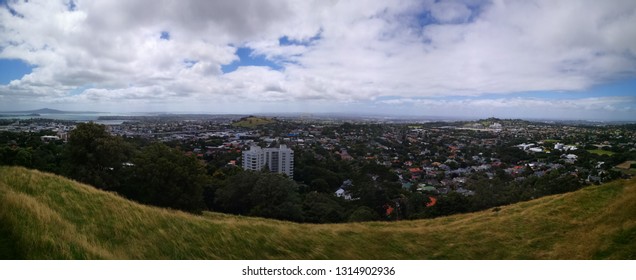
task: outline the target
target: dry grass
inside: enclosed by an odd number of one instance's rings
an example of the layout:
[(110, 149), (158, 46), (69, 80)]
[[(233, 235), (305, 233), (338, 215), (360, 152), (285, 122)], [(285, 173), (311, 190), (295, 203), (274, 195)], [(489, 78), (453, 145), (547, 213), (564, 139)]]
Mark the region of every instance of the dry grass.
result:
[(600, 149), (595, 149), (591, 150), (586, 150), (590, 153), (592, 153), (598, 155), (606, 155), (611, 156), (615, 154), (614, 152)]
[(112, 194), (53, 175), (14, 167), (0, 167), (0, 225), (0, 241), (9, 241), (11, 245), (4, 249), (0, 245), (0, 254), (14, 258), (41, 259), (500, 259), (636, 259), (636, 181), (622, 181), (586, 188), (573, 193), (548, 197), (504, 207), (498, 212), (487, 211), (428, 220), (404, 221), (395, 223), (381, 222), (322, 225), (300, 224), (264, 219), (213, 213), (196, 216), (180, 212), (139, 205)]
[(630, 169), (632, 164), (636, 163), (636, 161), (626, 161), (616, 166), (616, 168), (623, 169), (627, 170)]

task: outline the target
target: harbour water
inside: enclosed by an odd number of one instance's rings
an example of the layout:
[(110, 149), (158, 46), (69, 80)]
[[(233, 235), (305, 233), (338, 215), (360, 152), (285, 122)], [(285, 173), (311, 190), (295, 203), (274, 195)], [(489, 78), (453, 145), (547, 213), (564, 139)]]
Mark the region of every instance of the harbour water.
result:
[(101, 116), (113, 116), (114, 114), (105, 113), (91, 114), (42, 114), (34, 115), (16, 114), (4, 113), (0, 115), (0, 119), (17, 119), (21, 120), (34, 119), (47, 119), (68, 121), (85, 122), (93, 122), (101, 124), (110, 125), (116, 125), (121, 124), (126, 120), (97, 120)]

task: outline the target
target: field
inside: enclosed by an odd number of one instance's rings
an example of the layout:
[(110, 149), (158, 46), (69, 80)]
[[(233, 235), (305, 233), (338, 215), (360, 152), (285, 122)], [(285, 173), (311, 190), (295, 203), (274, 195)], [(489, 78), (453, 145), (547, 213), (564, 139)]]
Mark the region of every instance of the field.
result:
[(199, 216), (137, 204), (110, 193), (54, 175), (16, 167), (0, 167), (0, 257), (7, 259), (636, 259), (636, 180), (622, 180), (602, 185), (588, 187), (572, 193), (557, 195), (503, 207), (498, 211), (491, 210), (427, 220), (319, 225), (294, 223), (214, 213), (209, 213)]
[(614, 152), (610, 151), (608, 151), (600, 149), (595, 149), (591, 150), (586, 150), (590, 153), (596, 154), (599, 155), (606, 155), (610, 156), (614, 155)]
[(616, 165), (613, 169), (613, 170), (627, 174), (632, 176), (636, 176), (636, 168), (631, 168), (631, 165), (636, 163), (636, 161), (626, 161), (618, 165)]
[(635, 164), (636, 162), (636, 161), (626, 161), (616, 166), (616, 168), (623, 169), (630, 169), (632, 164)]

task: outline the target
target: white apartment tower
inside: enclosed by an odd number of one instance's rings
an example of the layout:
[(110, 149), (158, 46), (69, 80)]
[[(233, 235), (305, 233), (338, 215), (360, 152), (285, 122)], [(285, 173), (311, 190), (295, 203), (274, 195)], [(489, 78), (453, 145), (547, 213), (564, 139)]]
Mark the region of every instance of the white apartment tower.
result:
[(293, 172), (294, 154), (293, 150), (284, 145), (280, 145), (280, 148), (261, 148), (257, 146), (251, 146), (249, 150), (242, 153), (243, 160), (242, 165), (244, 170), (252, 170), (259, 171), (263, 169), (263, 167), (267, 166), (271, 172), (286, 174), (288, 177), (293, 178)]

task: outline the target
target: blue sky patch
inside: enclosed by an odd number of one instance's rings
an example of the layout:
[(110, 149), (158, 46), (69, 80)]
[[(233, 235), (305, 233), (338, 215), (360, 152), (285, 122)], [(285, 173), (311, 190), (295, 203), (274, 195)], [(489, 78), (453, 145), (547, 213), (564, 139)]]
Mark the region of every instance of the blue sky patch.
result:
[[(427, 10), (423, 10), (415, 15), (415, 19), (413, 24), (418, 28), (423, 28), (429, 25), (434, 25), (443, 24), (433, 16), (430, 10), (426, 9)], [(444, 24), (466, 24), (474, 22), (481, 13), (484, 7), (478, 3), (474, 4), (464, 4), (467, 9), (471, 11), (469, 17), (464, 20), (460, 21), (455, 21)]]
[(77, 6), (76, 7), (76, 2), (75, 4), (74, 0), (71, 0), (67, 3), (68, 11), (75, 11)]
[(0, 84), (7, 84), (13, 80), (17, 80), (22, 78), (23, 76), (31, 73), (34, 67), (33, 67), (21, 60), (17, 59), (0, 59)]
[(196, 60), (185, 59), (183, 62), (183, 64), (184, 64), (186, 68), (191, 68), (196, 64), (199, 62)]
[(291, 39), (287, 36), (283, 36), (279, 38), (279, 45), (281, 46), (296, 45), (308, 46), (322, 38), (322, 29), (315, 35), (305, 40), (300, 41)]
[(299, 44), (298, 42), (294, 40), (290, 40), (287, 36), (284, 36), (279, 38), (279, 45), (283, 46), (288, 45), (295, 45)]
[(241, 47), (237, 49), (236, 54), (239, 58), (239, 60), (234, 61), (230, 64), (222, 65), (222, 69), (223, 73), (229, 73), (235, 71), (238, 67), (245, 66), (265, 66), (278, 71), (282, 70), (284, 68), (280, 65), (279, 65), (273, 61), (267, 59), (262, 55), (253, 55), (253, 49), (246, 47)]
[(11, 15), (16, 17), (23, 18), (25, 16), (19, 13), (14, 9), (5, 1), (1, 1), (0, 3), (9, 11)]
[(160, 34), (160, 39), (165, 40), (170, 40), (170, 33), (166, 31), (162, 31)]
[(430, 14), (432, 13), (428, 10), (426, 10), (420, 13), (421, 14), (416, 15), (416, 20), (419, 27), (424, 27), (431, 24), (436, 24), (439, 22)]

